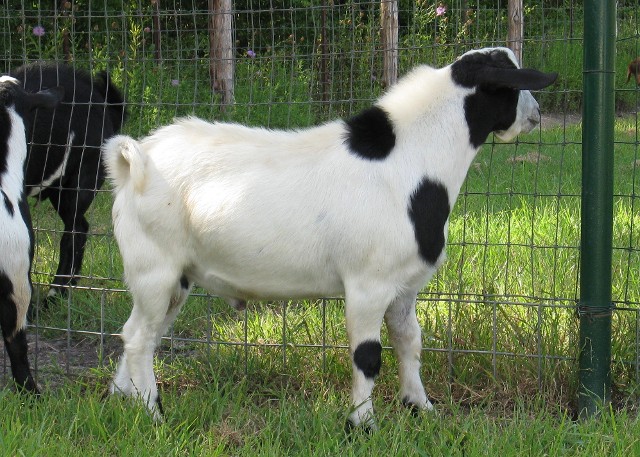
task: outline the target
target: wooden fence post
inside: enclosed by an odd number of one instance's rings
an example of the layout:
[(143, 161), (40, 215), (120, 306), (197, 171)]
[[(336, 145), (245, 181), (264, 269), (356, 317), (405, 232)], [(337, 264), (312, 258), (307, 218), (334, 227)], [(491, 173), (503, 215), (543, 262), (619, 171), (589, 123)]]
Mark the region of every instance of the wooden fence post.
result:
[(383, 53), (383, 83), (385, 87), (391, 86), (397, 81), (398, 73), (398, 4), (397, 0), (381, 0), (381, 42)]
[(523, 0), (508, 0), (508, 30), (507, 45), (514, 53), (520, 65), (522, 65), (523, 31)]
[(210, 73), (212, 90), (221, 94), (221, 109), (225, 110), (227, 106), (231, 105), (234, 100), (234, 65), (232, 0), (209, 0), (209, 13), (210, 17), (209, 26), (210, 52)]

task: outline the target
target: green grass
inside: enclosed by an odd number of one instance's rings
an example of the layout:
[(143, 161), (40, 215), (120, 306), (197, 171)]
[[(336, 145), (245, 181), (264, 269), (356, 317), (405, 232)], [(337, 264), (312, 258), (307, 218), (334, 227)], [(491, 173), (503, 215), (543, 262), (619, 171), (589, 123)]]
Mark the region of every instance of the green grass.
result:
[[(0, 446), (7, 455), (113, 454), (188, 455), (333, 455), (338, 454), (444, 455), (547, 454), (585, 455), (591, 452), (630, 456), (640, 451), (640, 426), (636, 416), (638, 393), (636, 331), (640, 286), (637, 272), (640, 218), (634, 194), (638, 185), (636, 116), (616, 119), (613, 294), (619, 308), (613, 321), (613, 410), (592, 421), (574, 422), (576, 390), (577, 320), (573, 310), (579, 294), (580, 186), (581, 161), (580, 124), (554, 128), (521, 136), (516, 144), (487, 144), (476, 158), (451, 217), (447, 262), (423, 292), (417, 310), (424, 334), (423, 382), (438, 405), (438, 414), (412, 417), (397, 402), (397, 364), (390, 348), (383, 351), (383, 369), (373, 394), (381, 433), (346, 439), (342, 429), (346, 417), (351, 375), (341, 299), (251, 304), (246, 314), (235, 312), (221, 300), (197, 293), (189, 299), (172, 330), (173, 341), (164, 340), (156, 368), (167, 416), (165, 423), (154, 426), (142, 409), (118, 398), (102, 399), (121, 347), (118, 337), (85, 335), (62, 330), (118, 333), (130, 312), (130, 296), (110, 289), (123, 289), (121, 263), (111, 232), (109, 192), (102, 192), (90, 212), (93, 235), (87, 249), (84, 278), (70, 300), (39, 315), (38, 335), (44, 342), (69, 337), (71, 346), (83, 345), (101, 353), (86, 368), (74, 366), (66, 377), (64, 352), (57, 367), (40, 363), (39, 382), (45, 386), (44, 399), (31, 405), (7, 390), (0, 392), (7, 409), (0, 430)], [(35, 226), (49, 229), (39, 231), (35, 270), (38, 297), (43, 297), (56, 261), (60, 223), (44, 203), (33, 208)]]
[[(539, 399), (519, 400), (506, 407), (488, 404), (468, 409), (456, 403), (440, 403), (438, 413), (413, 417), (397, 403), (376, 402), (380, 431), (372, 435), (357, 433), (346, 437), (344, 430), (346, 393), (337, 390), (330, 380), (312, 384), (305, 380), (296, 388), (292, 388), (296, 381), (275, 385), (272, 380), (244, 378), (240, 380), (221, 376), (220, 370), (201, 365), (196, 367), (173, 367), (187, 379), (175, 376), (172, 383), (164, 386), (164, 402), (167, 412), (164, 423), (154, 425), (143, 410), (119, 398), (102, 399), (92, 379), (65, 386), (37, 401), (25, 401), (9, 392), (0, 392), (3, 409), (0, 427), (0, 447), (2, 455), (67, 455), (109, 455), (290, 456), (380, 455), (407, 456), (565, 455), (572, 456), (595, 455), (628, 456), (640, 453), (640, 421), (627, 413), (607, 410), (599, 417), (576, 423), (562, 410)], [(191, 385), (187, 388), (179, 384), (184, 381)]]

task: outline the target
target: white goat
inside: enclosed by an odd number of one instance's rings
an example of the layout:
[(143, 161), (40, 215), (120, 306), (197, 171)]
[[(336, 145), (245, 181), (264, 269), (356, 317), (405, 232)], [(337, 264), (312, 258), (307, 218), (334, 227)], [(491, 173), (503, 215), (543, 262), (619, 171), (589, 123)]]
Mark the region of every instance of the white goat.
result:
[(51, 109), (58, 105), (64, 94), (64, 89), (60, 87), (45, 90), (35, 93), (25, 92), (17, 79), (9, 76), (0, 76), (0, 321), (5, 347), (10, 359), (13, 377), (20, 389), (37, 393), (38, 389), (31, 374), (27, 355), (28, 347), (25, 331), (26, 316), (31, 296), (30, 270), (33, 256), (33, 236), (29, 208), (27, 203), (24, 180), (27, 156), (27, 139), (31, 126), (28, 121), (35, 108)]
[(540, 122), (539, 106), (527, 89), (541, 89), (551, 84), (558, 75), (518, 69), (513, 53), (504, 47), (467, 52), (447, 68), (417, 67), (369, 109), (346, 121), (341, 120), (301, 131), (275, 131), (232, 124), (210, 123), (194, 118), (181, 119), (138, 142), (126, 136), (113, 137), (104, 147), (106, 170), (115, 187), (113, 214), (115, 235), (123, 257), (126, 281), (133, 296), (133, 311), (122, 332), (125, 350), (110, 391), (142, 398), (156, 418), (161, 412), (152, 363), (154, 350), (195, 283), (242, 306), (245, 300), (344, 296), (347, 329), (353, 365), (352, 411), (347, 424), (374, 427), (371, 393), (381, 364), (380, 329), (384, 318), (400, 364), (401, 398), (410, 408), (432, 409), (420, 379), (421, 330), (415, 314), (416, 296), (443, 261), (449, 213), (476, 152), (492, 131), (505, 141), (534, 128)]

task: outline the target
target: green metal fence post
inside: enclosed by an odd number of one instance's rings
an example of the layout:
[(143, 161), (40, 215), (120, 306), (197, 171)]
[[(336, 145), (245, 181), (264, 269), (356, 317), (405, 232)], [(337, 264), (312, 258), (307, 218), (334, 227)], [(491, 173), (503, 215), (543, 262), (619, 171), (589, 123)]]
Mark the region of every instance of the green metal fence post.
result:
[(585, 14), (584, 18), (583, 125), (583, 140), (582, 157), (583, 163), (581, 237), (580, 302), (578, 308), (580, 319), (579, 394), (578, 400), (579, 412), (582, 417), (589, 416), (597, 412), (600, 405), (608, 403), (610, 396), (611, 322), (612, 307), (611, 284), (613, 198), (614, 82), (615, 32), (616, 6), (614, 0), (586, 0), (584, 6)]

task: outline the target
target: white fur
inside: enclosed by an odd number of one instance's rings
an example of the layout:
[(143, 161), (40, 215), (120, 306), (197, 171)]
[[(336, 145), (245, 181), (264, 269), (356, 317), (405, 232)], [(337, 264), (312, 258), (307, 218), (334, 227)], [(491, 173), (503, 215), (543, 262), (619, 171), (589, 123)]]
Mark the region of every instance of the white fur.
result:
[[(32, 186), (29, 190), (28, 196), (33, 196), (37, 195), (45, 189), (49, 187), (55, 181), (64, 175), (73, 143), (75, 136), (75, 132), (71, 131), (68, 137), (62, 162), (54, 172), (47, 178), (43, 180), (40, 184)], [(56, 295), (55, 289), (50, 290), (53, 294), (50, 293), (49, 296)]]
[[(435, 265), (426, 263), (420, 256), (408, 210), (412, 194), (426, 176), (445, 185), (452, 207), (477, 149), (471, 146), (464, 111), (464, 98), (476, 90), (463, 88), (453, 83), (450, 66), (438, 70), (422, 65), (405, 77), (377, 102), (393, 122), (396, 138), (394, 151), (384, 160), (366, 160), (350, 152), (345, 142), (347, 130), (343, 120), (297, 131), (275, 131), (232, 124), (210, 123), (194, 118), (181, 119), (139, 141), (123, 136), (114, 137), (104, 145), (106, 169), (115, 186), (113, 213), (115, 235), (123, 257), (126, 279), (134, 300), (133, 311), (123, 330), (125, 352), (110, 390), (142, 398), (156, 417), (157, 392), (152, 364), (154, 347), (180, 310), (188, 292), (180, 288), (181, 275), (214, 293), (233, 300), (300, 298), (343, 295), (346, 299), (346, 323), (352, 354), (362, 342), (380, 340), (381, 321), (385, 320), (400, 363), (401, 396), (420, 409), (432, 409), (419, 376), (421, 343), (420, 328), (415, 315), (415, 298), (446, 256), (443, 248)], [(351, 423), (374, 425), (371, 398), (373, 383), (354, 363)], [(515, 124), (501, 135), (505, 140), (534, 127), (539, 107), (529, 92), (522, 90)]]
[[(6, 275), (12, 283), (13, 291), (11, 299), (16, 305), (17, 320), (14, 334), (26, 325), (26, 315), (31, 296), (31, 287), (29, 281), (30, 253), (30, 229), (20, 213), (19, 202), (25, 199), (24, 188), (24, 165), (27, 153), (27, 146), (25, 136), (25, 127), (22, 119), (12, 107), (7, 107), (10, 120), (11, 130), (6, 152), (7, 166), (7, 171), (0, 176), (0, 190), (5, 194), (0, 196), (0, 257), (0, 271)], [(8, 199), (13, 209), (13, 214), (9, 213), (5, 205), (4, 198)], [(4, 81), (10, 81), (14, 78), (0, 77), (0, 83)], [(14, 335), (7, 335), (8, 339)]]

